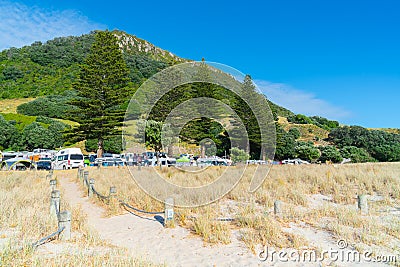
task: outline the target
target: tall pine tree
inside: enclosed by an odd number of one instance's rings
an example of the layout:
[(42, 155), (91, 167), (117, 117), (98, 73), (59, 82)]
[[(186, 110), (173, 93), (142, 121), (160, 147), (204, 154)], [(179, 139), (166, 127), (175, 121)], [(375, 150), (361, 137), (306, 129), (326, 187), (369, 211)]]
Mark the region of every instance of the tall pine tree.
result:
[(120, 106), (127, 100), (130, 90), (129, 76), (129, 71), (123, 58), (122, 53), (117, 43), (117, 39), (112, 32), (106, 31), (100, 31), (96, 33), (95, 41), (90, 52), (83, 63), (80, 67), (80, 72), (77, 81), (73, 86), (78, 93), (78, 97), (70, 103), (78, 108), (70, 113), (70, 118), (79, 123), (79, 126), (73, 128), (70, 134), (76, 141), (81, 140), (95, 139), (98, 140), (98, 145), (97, 156), (102, 157), (104, 150), (104, 139), (121, 134), (121, 128), (125, 113), (125, 110)]

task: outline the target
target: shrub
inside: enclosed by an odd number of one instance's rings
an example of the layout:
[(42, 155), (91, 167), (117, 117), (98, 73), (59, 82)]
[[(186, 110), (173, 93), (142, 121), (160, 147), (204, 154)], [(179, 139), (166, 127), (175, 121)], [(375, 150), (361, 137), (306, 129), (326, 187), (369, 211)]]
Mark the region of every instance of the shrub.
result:
[(306, 160), (310, 162), (314, 161), (320, 157), (321, 155), (319, 150), (311, 143), (300, 142), (296, 147), (295, 149), (296, 157), (297, 157), (301, 159)]
[(366, 150), (362, 148), (358, 148), (354, 146), (346, 146), (341, 149), (340, 152), (343, 158), (350, 158), (352, 162), (357, 163), (369, 162), (373, 162), (376, 161)]
[(13, 124), (5, 120), (3, 116), (0, 115), (0, 130), (1, 128), (0, 135), (0, 150), (3, 150), (7, 148), (11, 148), (17, 150), (18, 150), (19, 146), (19, 142), (20, 136), (18, 131)]
[(75, 93), (70, 91), (62, 95), (54, 95), (48, 96), (41, 98), (39, 98), (27, 103), (25, 103), (17, 107), (17, 112), (21, 114), (32, 116), (43, 116), (53, 118), (58, 118), (63, 119), (66, 117), (66, 113), (71, 110), (75, 108), (69, 104)]
[(300, 138), (301, 134), (301, 133), (298, 128), (292, 128), (287, 132), (292, 136), (293, 136), (294, 139), (296, 139)]
[(290, 116), (287, 118), (289, 122), (299, 124), (313, 124), (313, 121), (308, 117), (302, 114), (296, 114), (298, 115), (294, 115)]
[(343, 159), (343, 158), (340, 153), (335, 147), (331, 146), (321, 147), (321, 156), (319, 160), (323, 162), (330, 161), (331, 161), (334, 163), (338, 163), (342, 161)]
[(235, 163), (240, 162), (244, 162), (248, 160), (249, 158), (249, 154), (248, 154), (243, 150), (233, 147), (235, 148), (231, 148), (230, 152), (231, 160)]

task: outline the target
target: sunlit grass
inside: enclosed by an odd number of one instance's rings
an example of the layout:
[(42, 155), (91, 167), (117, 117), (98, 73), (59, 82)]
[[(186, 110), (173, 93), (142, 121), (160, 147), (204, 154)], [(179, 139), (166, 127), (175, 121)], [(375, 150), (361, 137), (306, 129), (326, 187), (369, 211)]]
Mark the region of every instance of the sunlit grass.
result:
[[(303, 237), (287, 233), (281, 229), (287, 227), (289, 223), (306, 223), (312, 227), (330, 232), (333, 238), (345, 238), (356, 246), (360, 243), (370, 245), (389, 246), (389, 236), (394, 237), (399, 230), (390, 214), (380, 212), (396, 205), (400, 196), (400, 164), (396, 163), (373, 164), (327, 165), (273, 166), (267, 178), (260, 189), (252, 195), (248, 190), (254, 166), (250, 166), (244, 174), (242, 182), (222, 199), (208, 206), (186, 209), (176, 209), (178, 215), (176, 217), (177, 224), (188, 229), (194, 234), (199, 235), (206, 243), (230, 243), (231, 231), (241, 229), (242, 239), (250, 249), (254, 250), (257, 245), (272, 245), (278, 247), (299, 247), (307, 244)], [(110, 186), (117, 186), (117, 196), (137, 208), (149, 211), (163, 211), (163, 203), (149, 196), (138, 187), (127, 168), (89, 168), (91, 178), (96, 178), (95, 188), (104, 195), (108, 194)], [(157, 166), (157, 172), (170, 182), (185, 186), (197, 186), (210, 183), (225, 171), (225, 167), (212, 167), (203, 172), (186, 173), (174, 168), (163, 168), (159, 170)], [(357, 209), (357, 197), (360, 193), (379, 197), (380, 201), (370, 203), (370, 216), (362, 216)], [(123, 209), (94, 198), (95, 202), (106, 209), (105, 217), (123, 213)], [(283, 211), (281, 216), (274, 216), (272, 212), (275, 200), (283, 201)], [(314, 195), (326, 196), (326, 200), (316, 204), (309, 199)], [(219, 222), (214, 219), (221, 217), (234, 218), (235, 222)], [(149, 175), (150, 168), (142, 168), (141, 175)], [(229, 200), (234, 207), (226, 208)], [(388, 218), (384, 223), (381, 218)]]
[(17, 107), (20, 105), (34, 100), (36, 98), (21, 98), (19, 99), (6, 99), (0, 100), (0, 113), (17, 113)]
[[(70, 241), (55, 240), (51, 242), (64, 246), (76, 248), (71, 252), (64, 252), (59, 255), (42, 255), (33, 248), (32, 244), (42, 238), (58, 230), (58, 221), (50, 215), (49, 209), (50, 203), (50, 190), (49, 181), (45, 179), (47, 172), (26, 171), (22, 172), (8, 172), (0, 171), (0, 241), (0, 266), (100, 266), (154, 266), (145, 261), (133, 258), (125, 249), (117, 248), (109, 244), (100, 238), (97, 232), (88, 225), (87, 216), (82, 210), (80, 206), (70, 206), (63, 197), (63, 189), (61, 189), (61, 203), (60, 211), (69, 210), (72, 214), (71, 230), (72, 236)], [(85, 251), (91, 248), (96, 248), (98, 252), (89, 254)]]

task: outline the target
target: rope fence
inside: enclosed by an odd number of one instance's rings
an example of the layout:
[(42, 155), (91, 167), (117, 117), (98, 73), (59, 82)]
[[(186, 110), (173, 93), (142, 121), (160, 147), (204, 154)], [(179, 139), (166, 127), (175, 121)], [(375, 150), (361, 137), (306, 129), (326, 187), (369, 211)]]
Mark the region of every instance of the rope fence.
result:
[(60, 228), (55, 232), (47, 236), (32, 244), (32, 247), (35, 248), (36, 248), (46, 243), (51, 239), (52, 239), (56, 236), (58, 236), (64, 229), (65, 231), (65, 227), (61, 227), (63, 228)]
[(99, 199), (104, 200), (109, 200), (110, 198), (110, 196), (105, 196), (101, 194), (97, 191), (96, 191), (94, 186), (92, 184), (91, 189), (96, 195)]
[[(134, 207), (128, 203), (120, 199), (116, 198), (119, 204), (127, 211), (131, 214), (143, 219), (152, 220), (152, 219), (138, 215), (137, 213), (152, 215), (164, 215), (164, 226), (167, 227), (168, 223), (173, 220), (174, 216), (173, 203), (173, 199), (167, 199), (165, 203), (166, 207), (163, 211), (148, 211), (144, 210)], [(94, 195), (104, 202), (107, 202), (115, 195), (116, 191), (115, 187), (110, 187), (110, 195), (106, 196), (97, 191), (94, 185), (96, 180), (92, 179), (89, 179), (89, 172), (83, 170), (85, 169), (79, 167), (77, 177), (82, 180), (83, 185), (88, 188), (88, 196), (89, 198)], [(236, 220), (233, 218), (215, 218), (214, 221), (227, 222), (232, 222)], [(191, 216), (191, 219), (196, 219), (195, 217)]]
[(120, 200), (118, 200), (120, 204), (128, 208), (140, 213), (155, 215), (164, 214), (165, 212), (166, 211), (155, 212), (151, 212), (139, 209), (136, 208)]
[(70, 240), (71, 236), (71, 214), (69, 211), (65, 211), (61, 212), (60, 209), (60, 191), (56, 190), (57, 180), (50, 180), (51, 197), (50, 200), (50, 215), (58, 220), (58, 230), (49, 235), (35, 242), (31, 245), (34, 249), (48, 242), (53, 240), (57, 237), (61, 240), (66, 241)]

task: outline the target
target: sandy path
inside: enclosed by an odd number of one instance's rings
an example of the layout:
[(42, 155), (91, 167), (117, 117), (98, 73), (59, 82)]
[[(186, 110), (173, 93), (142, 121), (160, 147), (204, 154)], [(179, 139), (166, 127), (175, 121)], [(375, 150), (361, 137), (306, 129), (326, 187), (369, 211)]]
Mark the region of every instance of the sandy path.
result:
[(155, 263), (165, 263), (170, 266), (265, 266), (265, 263), (261, 263), (255, 255), (251, 254), (242, 242), (238, 241), (236, 237), (232, 236), (232, 243), (228, 245), (205, 246), (201, 239), (190, 236), (189, 231), (180, 227), (169, 229), (164, 228), (159, 222), (142, 219), (130, 214), (127, 214), (110, 218), (103, 218), (104, 211), (102, 208), (90, 203), (87, 197), (82, 197), (77, 184), (64, 177), (60, 177), (60, 186), (65, 190), (65, 198), (72, 206), (80, 204), (83, 210), (88, 216), (88, 222), (99, 234), (101, 238), (107, 240), (112, 244), (129, 249), (135, 257), (143, 258)]

